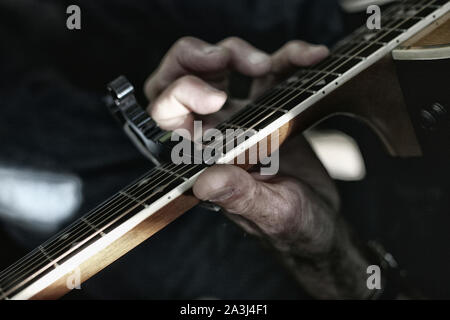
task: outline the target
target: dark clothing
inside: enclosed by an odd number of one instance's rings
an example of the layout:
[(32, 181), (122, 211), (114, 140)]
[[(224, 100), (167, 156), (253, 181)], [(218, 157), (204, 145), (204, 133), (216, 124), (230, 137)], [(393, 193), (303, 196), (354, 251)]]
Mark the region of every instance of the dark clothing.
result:
[[(137, 91), (174, 41), (184, 35), (196, 36), (212, 43), (229, 36), (240, 36), (259, 48), (272, 52), (291, 39), (302, 39), (317, 43), (331, 44), (344, 34), (340, 11), (335, 0), (182, 1), (178, 0), (134, 1), (78, 1), (82, 14), (82, 30), (72, 32), (65, 27), (65, 7), (75, 2), (56, 1), (21, 1), (0, 3), (0, 36), (3, 42), (0, 52), (0, 119), (1, 163), (76, 174), (83, 182), (83, 203), (77, 215), (81, 215), (149, 169), (151, 164), (141, 156), (114, 121), (101, 101), (105, 84), (123, 73), (135, 84)], [(273, 253), (219, 214), (196, 209), (187, 213), (168, 227), (84, 284), (82, 292), (93, 298), (301, 298), (305, 295)], [(428, 205), (445, 201), (441, 191), (418, 193), (410, 178), (391, 185), (391, 176), (387, 174), (355, 185), (343, 183), (344, 208), (353, 212), (344, 213), (355, 220), (362, 233), (384, 237), (389, 245), (393, 235), (405, 235), (411, 244), (398, 241), (394, 249), (411, 269), (419, 285), (431, 295), (450, 297), (450, 290), (437, 287), (441, 282), (431, 266), (415, 265), (418, 259), (414, 253), (419, 241), (426, 240), (429, 247), (435, 239), (445, 242), (448, 212), (430, 210), (419, 216), (412, 213), (419, 196), (430, 197)], [(11, 226), (7, 227), (25, 245), (35, 247), (45, 236)], [(398, 197), (416, 199), (401, 206), (386, 201)], [(438, 252), (427, 251), (424, 244), (418, 248), (431, 259), (443, 256)], [(437, 216), (442, 229), (436, 239), (430, 232), (435, 226)], [(439, 266), (444, 278), (450, 262), (447, 257)], [(403, 217), (407, 226), (398, 224), (398, 217)], [(444, 203), (438, 210), (450, 207)], [(393, 190), (392, 197), (383, 197)], [(419, 278), (429, 279), (431, 285)], [(434, 188), (433, 180), (427, 187)]]
[[(83, 203), (78, 215), (85, 213), (94, 206), (150, 168), (150, 163), (140, 155), (115, 122), (101, 101), (105, 84), (123, 73), (134, 83), (144, 102), (140, 89), (144, 81), (176, 39), (185, 35), (195, 36), (211, 42), (216, 42), (228, 36), (239, 36), (261, 48), (272, 52), (290, 39), (300, 38), (320, 43), (332, 43), (342, 32), (336, 4), (332, 1), (305, 1), (301, 0), (279, 1), (132, 1), (80, 1), (82, 30), (69, 32), (65, 26), (67, 4), (56, 1), (25, 1), (26, 5), (2, 4), (0, 33), (6, 44), (1, 52), (1, 81), (0, 138), (2, 142), (1, 162), (48, 170), (74, 173), (83, 180)], [(192, 298), (205, 297), (228, 298), (299, 298), (304, 294), (271, 252), (263, 248), (257, 240), (247, 235), (222, 215), (195, 208), (164, 230), (83, 285), (83, 291), (94, 298)], [(8, 230), (28, 246), (37, 246), (48, 234), (41, 235), (8, 226)], [(325, 8), (332, 14), (331, 19), (320, 19), (320, 11)]]

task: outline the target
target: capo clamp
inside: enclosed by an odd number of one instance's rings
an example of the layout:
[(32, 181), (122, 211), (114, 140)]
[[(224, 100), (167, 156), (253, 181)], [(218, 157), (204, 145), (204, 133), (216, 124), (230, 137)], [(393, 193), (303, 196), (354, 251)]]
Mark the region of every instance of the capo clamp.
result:
[[(170, 157), (170, 143), (166, 143), (170, 140), (172, 132), (160, 129), (156, 123), (138, 103), (134, 94), (134, 87), (124, 76), (120, 76), (108, 84), (107, 89), (109, 93), (105, 98), (105, 102), (112, 114), (119, 122), (123, 127), (126, 133), (141, 152), (158, 167), (162, 159), (167, 160), (167, 157)], [(202, 202), (199, 205), (205, 209), (218, 212), (222, 208), (210, 202)]]
[(108, 84), (107, 89), (109, 93), (106, 97), (106, 104), (113, 115), (123, 127), (126, 133), (141, 152), (156, 165), (160, 165), (161, 158), (167, 157), (168, 149), (162, 144), (170, 139), (171, 132), (160, 129), (156, 123), (138, 103), (135, 97), (133, 85), (123, 76), (120, 76)]

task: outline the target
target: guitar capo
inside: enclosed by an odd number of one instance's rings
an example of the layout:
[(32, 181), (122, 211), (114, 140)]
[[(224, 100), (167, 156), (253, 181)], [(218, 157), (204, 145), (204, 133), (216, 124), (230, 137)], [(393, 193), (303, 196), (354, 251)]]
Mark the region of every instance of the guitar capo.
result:
[(105, 98), (105, 102), (112, 114), (123, 128), (126, 133), (141, 152), (157, 166), (160, 165), (161, 160), (170, 156), (170, 149), (163, 145), (166, 141), (170, 140), (171, 132), (160, 129), (156, 123), (138, 103), (134, 94), (134, 87), (124, 76), (120, 76), (107, 85), (107, 89), (109, 93)]
[[(107, 89), (109, 93), (105, 98), (105, 103), (113, 115), (123, 128), (126, 133), (141, 152), (157, 166), (160, 166), (162, 159), (166, 161), (170, 159), (170, 140), (172, 132), (160, 129), (156, 123), (138, 103), (134, 94), (134, 88), (130, 82), (124, 76), (120, 76), (108, 84)], [(199, 206), (211, 211), (220, 211), (222, 207), (207, 201), (200, 201)]]

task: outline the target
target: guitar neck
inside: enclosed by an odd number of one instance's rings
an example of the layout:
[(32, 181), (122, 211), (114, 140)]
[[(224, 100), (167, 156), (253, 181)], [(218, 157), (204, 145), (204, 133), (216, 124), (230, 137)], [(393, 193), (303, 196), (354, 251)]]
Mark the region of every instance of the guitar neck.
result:
[[(167, 162), (156, 167), (34, 250), (16, 263), (0, 273), (0, 299), (57, 298), (71, 289), (68, 283), (72, 277), (78, 277), (83, 282), (167, 225), (199, 202), (189, 192), (198, 175), (207, 167), (203, 164), (176, 164)], [(240, 154), (272, 134), (277, 134), (281, 143), (292, 130), (292, 120), (348, 81), (381, 59), (402, 43), (448, 12), (450, 8), (450, 2), (445, 0), (406, 0), (389, 8), (382, 16), (382, 29), (369, 31), (364, 25), (331, 49), (331, 55), (319, 64), (309, 68), (303, 68), (262, 95), (217, 127), (226, 136), (226, 129), (240, 128), (245, 132), (253, 132), (248, 138), (220, 156), (218, 163), (230, 163)]]

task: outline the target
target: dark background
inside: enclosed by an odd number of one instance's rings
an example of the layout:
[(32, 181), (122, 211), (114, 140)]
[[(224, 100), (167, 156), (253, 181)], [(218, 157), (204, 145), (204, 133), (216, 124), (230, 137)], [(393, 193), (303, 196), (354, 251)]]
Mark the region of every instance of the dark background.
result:
[[(331, 44), (365, 21), (365, 15), (345, 15), (334, 0), (184, 1), (56, 1), (0, 0), (0, 163), (75, 174), (83, 180), (83, 204), (77, 215), (82, 214), (150, 168), (150, 164), (133, 147), (100, 101), (106, 84), (120, 74), (125, 74), (140, 92), (143, 82), (175, 40), (184, 35), (196, 36), (212, 43), (229, 36), (240, 36), (259, 48), (272, 52), (289, 40), (298, 38), (317, 43)], [(83, 285), (83, 290), (72, 293), (68, 297), (99, 298), (301, 298), (306, 296), (277, 261), (272, 253), (220, 215), (195, 208), (170, 226)], [(377, 138), (364, 126), (352, 120), (340, 118), (325, 122), (324, 127), (341, 129), (355, 137), (364, 155), (368, 174), (362, 182), (337, 182), (343, 201), (342, 213), (362, 238), (379, 240), (408, 272), (412, 283), (431, 298), (449, 298), (450, 258), (447, 248), (450, 204), (448, 174), (424, 159), (394, 159), (387, 156)], [(49, 236), (3, 221), (0, 236), (0, 265), (4, 268)], [(66, 28), (66, 7), (70, 4), (79, 4), (82, 14), (82, 30), (71, 31)], [(146, 104), (141, 93), (139, 99)]]

